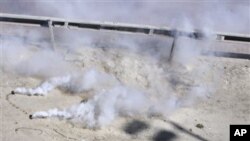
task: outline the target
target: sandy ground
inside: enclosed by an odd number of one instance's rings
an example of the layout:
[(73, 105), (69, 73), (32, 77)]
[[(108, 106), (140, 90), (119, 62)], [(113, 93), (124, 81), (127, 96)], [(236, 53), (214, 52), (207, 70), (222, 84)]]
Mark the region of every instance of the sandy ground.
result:
[[(109, 126), (94, 130), (78, 127), (68, 122), (55, 119), (35, 119), (31, 120), (28, 118), (29, 114), (37, 111), (50, 109), (55, 107), (64, 108), (81, 101), (81, 97), (67, 95), (58, 90), (54, 90), (51, 94), (45, 97), (33, 96), (10, 95), (11, 90), (19, 86), (25, 86), (29, 87), (37, 85), (40, 81), (33, 78), (27, 78), (11, 74), (1, 71), (1, 93), (0, 97), (1, 103), (1, 124), (0, 132), (2, 141), (31, 141), (56, 140), (60, 141), (67, 140), (85, 141), (110, 140), (131, 140), (140, 141), (149, 140), (154, 141), (187, 140), (212, 140), (220, 141), (229, 140), (229, 124), (250, 124), (250, 97), (249, 93), (250, 87), (250, 60), (231, 59), (207, 57), (202, 57), (198, 63), (203, 63), (210, 62), (210, 68), (212, 72), (221, 72), (218, 76), (219, 86), (213, 94), (207, 96), (205, 100), (191, 106), (177, 109), (165, 119), (155, 117), (151, 118), (121, 118), (117, 119)], [(197, 124), (204, 125), (198, 129)], [(79, 59), (77, 63), (79, 66)]]
[[(97, 130), (81, 128), (66, 121), (55, 119), (36, 119), (30, 120), (28, 115), (37, 111), (46, 110), (57, 107), (64, 108), (81, 101), (82, 97), (75, 95), (66, 94), (57, 89), (52, 91), (48, 96), (33, 96), (11, 95), (10, 92), (17, 87), (33, 87), (39, 84), (40, 80), (30, 77), (25, 77), (6, 72), (2, 67), (0, 73), (0, 109), (1, 113), (0, 118), (0, 137), (2, 141), (14, 141), (18, 140), (23, 141), (45, 141), (49, 140), (68, 141), (93, 141), (104, 140), (109, 141), (126, 140), (143, 141), (147, 140), (152, 141), (180, 141), (185, 140), (192, 141), (201, 140), (222, 141), (229, 140), (229, 124), (250, 124), (250, 61), (248, 60), (211, 57), (203, 57), (199, 58), (195, 65), (191, 66), (192, 69), (201, 70), (201, 74), (205, 73), (206, 78), (200, 78), (201, 75), (195, 72), (190, 76), (187, 76), (185, 72), (175, 72), (175, 69), (171, 70), (168, 65), (156, 64), (155, 60), (165, 59), (168, 57), (161, 54), (157, 54), (156, 58), (146, 53), (139, 56), (135, 54), (127, 52), (123, 50), (118, 54), (116, 49), (106, 50), (101, 46), (98, 48), (84, 48), (84, 51), (80, 50), (73, 55), (69, 53), (65, 56), (65, 60), (69, 61), (80, 68), (94, 68), (114, 75), (125, 84), (129, 86), (136, 86), (141, 89), (147, 89), (147, 92), (153, 93), (163, 87), (168, 86), (168, 82), (161, 78), (162, 66), (164, 72), (170, 72), (168, 78), (173, 75), (178, 78), (174, 82), (176, 86), (174, 90), (181, 95), (185, 94), (187, 86), (177, 83), (184, 82), (193, 85), (192, 78), (195, 78), (194, 85), (207, 81), (216, 82), (213, 91), (206, 95), (205, 98), (190, 106), (176, 109), (167, 118), (157, 117), (151, 117), (117, 118), (112, 124)], [(20, 35), (12, 36), (5, 38), (13, 41), (28, 34), (32, 37), (38, 32), (29, 32), (24, 30)], [(150, 50), (151, 43), (155, 44), (154, 40), (143, 44), (144, 49), (148, 49), (150, 53), (165, 52), (164, 50)], [(122, 40), (110, 39), (101, 41), (95, 44), (96, 46), (101, 45), (106, 45), (115, 42), (121, 43)], [(47, 37), (32, 46), (44, 45), (43, 41), (49, 40), (47, 29), (43, 29)], [(8, 29), (1, 25), (1, 32), (7, 35)], [(73, 37), (68, 40), (71, 45), (75, 42), (80, 43)], [(24, 38), (27, 43), (31, 42), (32, 38)], [(90, 35), (89, 34), (85, 36), (75, 35), (84, 39)], [(170, 42), (169, 41), (165, 42), (158, 46), (162, 46)], [(155, 79), (159, 81), (149, 81), (146, 79)], [(197, 124), (202, 126), (198, 129)], [(179, 67), (172, 64), (172, 67)], [(127, 38), (123, 43), (127, 43)], [(1, 55), (5, 55), (4, 50)], [(13, 45), (17, 45), (21, 42), (19, 42)]]

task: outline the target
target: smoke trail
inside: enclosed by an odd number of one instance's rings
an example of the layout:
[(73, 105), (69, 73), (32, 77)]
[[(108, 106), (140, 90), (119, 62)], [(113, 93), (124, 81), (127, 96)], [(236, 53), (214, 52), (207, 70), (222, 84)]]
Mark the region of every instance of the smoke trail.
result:
[(75, 73), (71, 75), (62, 76), (58, 77), (54, 77), (47, 80), (40, 84), (38, 87), (34, 88), (26, 88), (22, 87), (14, 89), (14, 93), (26, 95), (46, 95), (51, 91), (56, 88), (59, 88), (68, 92), (75, 93), (80, 93), (85, 91), (89, 91), (93, 89), (96, 91), (99, 90), (99, 91), (103, 91), (116, 84), (120, 83), (114, 78), (105, 73), (97, 72), (96, 70), (92, 69), (80, 74), (82, 73)]
[(47, 81), (42, 83), (39, 87), (35, 88), (31, 89), (33, 88), (28, 88), (20, 87), (15, 89), (13, 93), (25, 95), (46, 95), (52, 90), (56, 87), (57, 87), (69, 82), (70, 78), (70, 76), (65, 76), (67, 77), (61, 77), (51, 78), (51, 79)]
[[(53, 89), (57, 87), (59, 88), (73, 93), (84, 94), (91, 92), (93, 94), (87, 100), (79, 104), (76, 104), (68, 108), (61, 110), (57, 109), (57, 108), (46, 111), (35, 112), (35, 113), (31, 115), (31, 118), (56, 118), (65, 119), (82, 126), (82, 127), (93, 128), (99, 128), (110, 124), (115, 118), (120, 117), (132, 117), (139, 116), (143, 117), (154, 116), (161, 116), (166, 117), (172, 112), (178, 108), (192, 104), (195, 99), (204, 95), (202, 91), (198, 91), (199, 96), (192, 88), (192, 95), (187, 94), (181, 97), (173, 93), (166, 88), (158, 89), (164, 85), (159, 85), (153, 88), (158, 90), (159, 94), (156, 94), (145, 91), (140, 90), (126, 86), (118, 81), (117, 79), (108, 74), (91, 69), (91, 70), (86, 71), (79, 74), (74, 74), (71, 76), (53, 78), (43, 83), (38, 87), (34, 89), (24, 88), (17, 88), (14, 92), (18, 94), (35, 95), (45, 95)], [(205, 87), (199, 87), (200, 90), (205, 90)]]
[[(146, 37), (134, 37), (131, 35), (123, 35), (103, 33), (95, 33), (90, 31), (86, 31), (84, 36), (75, 32), (62, 34), (56, 31), (57, 47), (63, 47), (67, 42), (66, 52), (53, 52), (47, 48), (49, 39), (44, 38), (40, 32), (31, 32), (26, 36), (27, 30), (20, 30), (13, 32), (20, 36), (2, 38), (4, 41), (1, 48), (5, 54), (0, 59), (5, 61), (2, 65), (7, 73), (13, 72), (23, 76), (37, 77), (44, 81), (41, 85), (33, 89), (27, 88), (16, 88), (15, 93), (31, 95), (45, 95), (57, 88), (68, 92), (86, 95), (90, 93), (92, 94), (87, 101), (62, 110), (56, 109), (34, 113), (31, 118), (58, 117), (82, 124), (82, 126), (91, 128), (100, 127), (110, 124), (114, 119), (120, 116), (151, 116), (160, 115), (166, 117), (170, 113), (178, 108), (192, 104), (199, 98), (203, 98), (217, 88), (210, 84), (216, 82), (215, 76), (210, 76), (209, 63), (203, 62), (199, 60), (200, 51), (198, 43), (191, 39), (183, 37), (178, 37), (176, 47), (174, 58), (175, 63), (169, 64), (165, 61), (169, 53), (169, 49), (172, 40), (164, 38)], [(158, 3), (154, 3), (152, 8), (151, 3), (127, 3), (125, 10), (115, 4), (110, 6), (104, 3), (98, 3), (98, 8), (88, 9), (88, 7), (96, 7), (89, 3), (79, 3), (63, 2), (59, 4), (39, 2), (35, 3), (26, 3), (26, 7), (14, 9), (14, 12), (21, 10), (24, 13), (34, 13), (41, 12), (72, 18), (84, 18), (98, 20), (128, 22), (135, 23), (168, 25), (170, 20), (172, 27), (178, 27), (188, 31), (192, 31), (198, 26), (206, 35), (204, 41), (208, 43), (212, 40), (209, 32), (219, 27), (217, 23), (213, 23), (214, 12), (208, 17), (200, 10), (205, 4), (200, 5), (184, 4), (177, 5), (172, 3), (166, 7), (169, 3), (164, 3), (163, 7)], [(241, 31), (246, 28), (247, 21), (243, 20), (237, 24), (228, 22), (232, 20), (226, 20), (230, 25), (225, 25), (225, 31), (228, 31), (227, 27), (236, 26), (235, 31)], [(198, 7), (198, 11), (194, 10), (196, 19), (191, 18), (193, 14), (184, 15), (183, 12), (172, 13), (184, 5), (188, 5), (183, 9), (189, 11)], [(221, 7), (219, 5), (215, 13), (220, 13), (220, 10), (228, 12), (228, 8)], [(135, 17), (128, 17), (127, 9), (131, 9), (135, 14), (128, 14)], [(211, 12), (210, 7), (216, 4), (213, 3), (208, 5), (208, 12)], [(216, 18), (224, 20), (223, 14)], [(38, 43), (40, 47), (36, 45), (31, 45), (30, 42)], [(237, 5), (244, 10), (246, 6)], [(92, 11), (100, 9), (99, 14)], [(234, 16), (236, 17), (240, 12), (236, 11)], [(39, 10), (32, 9), (39, 5)], [(65, 8), (63, 12), (60, 10), (63, 5)], [(162, 21), (162, 17), (166, 17), (166, 21)], [(204, 81), (208, 78), (212, 79), (209, 81)], [(103, 15), (111, 15), (107, 18)], [(0, 10), (8, 11), (4, 8)], [(148, 21), (148, 17), (153, 17)], [(80, 12), (82, 9), (87, 11)], [(166, 14), (170, 13), (169, 18)]]
[(121, 116), (130, 116), (141, 115), (141, 114), (145, 115), (146, 111), (148, 108), (149, 104), (144, 94), (131, 89), (129, 89), (123, 86), (116, 86), (104, 92), (100, 93), (96, 95), (91, 99), (86, 102), (74, 105), (71, 107), (63, 110), (53, 109), (46, 112), (37, 112), (32, 115), (32, 118), (42, 118), (55, 117), (65, 119), (67, 119), (84, 127), (91, 128), (95, 128), (102, 127), (111, 123), (116, 117)]

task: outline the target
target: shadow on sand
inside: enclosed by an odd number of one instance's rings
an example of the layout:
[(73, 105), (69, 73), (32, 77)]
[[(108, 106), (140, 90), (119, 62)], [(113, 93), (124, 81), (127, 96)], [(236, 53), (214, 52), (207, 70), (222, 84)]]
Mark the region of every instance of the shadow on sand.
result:
[(161, 130), (159, 131), (153, 136), (152, 140), (155, 141), (171, 141), (176, 138), (177, 138), (177, 135), (174, 133), (170, 131), (165, 130)]
[[(132, 135), (137, 135), (142, 132), (149, 129), (150, 127), (150, 125), (148, 123), (138, 120), (135, 119), (127, 123), (126, 124), (123, 128), (123, 131), (128, 134), (134, 136)], [(161, 129), (153, 134), (153, 135), (150, 139), (153, 141), (174, 141), (179, 136), (173, 131), (170, 131), (165, 129)], [(202, 137), (202, 136), (196, 134), (180, 125), (172, 121), (167, 121), (165, 122), (171, 125), (177, 130), (174, 131), (179, 131), (180, 132), (188, 135), (196, 139), (196, 140), (203, 141), (208, 141), (207, 139)]]
[(134, 120), (130, 122), (126, 124), (126, 125), (123, 129), (124, 132), (131, 135), (138, 134), (138, 133), (143, 131), (144, 130), (149, 129), (149, 125), (144, 122), (143, 122), (139, 120)]

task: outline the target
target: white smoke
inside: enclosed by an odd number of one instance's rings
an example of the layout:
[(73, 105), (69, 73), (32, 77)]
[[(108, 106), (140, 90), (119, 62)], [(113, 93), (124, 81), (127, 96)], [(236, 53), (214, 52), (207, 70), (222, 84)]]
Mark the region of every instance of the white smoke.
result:
[(79, 93), (85, 91), (89, 91), (93, 89), (97, 91), (97, 90), (102, 91), (109, 88), (109, 87), (113, 87), (113, 85), (118, 84), (118, 81), (110, 75), (103, 73), (95, 71), (97, 70), (91, 69), (82, 74), (80, 73), (75, 73), (71, 75), (61, 76), (57, 77), (53, 77), (45, 81), (35, 88), (25, 88), (21, 87), (14, 90), (14, 92), (18, 94), (29, 95), (46, 95), (51, 91), (56, 88), (60, 88), (68, 92), (75, 93)]
[(66, 119), (70, 119), (71, 121), (81, 123), (81, 125), (85, 127), (92, 128), (101, 127), (108, 124), (118, 116), (131, 116), (143, 114), (145, 115), (146, 111), (150, 105), (149, 99), (147, 99), (146, 95), (138, 91), (123, 86), (116, 80), (111, 76), (107, 74), (98, 72), (95, 70), (89, 70), (82, 75), (72, 76), (74, 77), (67, 76), (65, 77), (53, 78), (48, 81), (44, 82), (38, 87), (33, 89), (25, 88), (16, 88), (13, 92), (17, 94), (30, 95), (46, 95), (52, 90), (57, 87), (59, 87), (68, 91), (75, 92), (79, 93), (92, 91), (92, 93), (95, 93), (94, 97), (89, 99), (87, 102), (78, 104), (66, 109), (61, 111), (57, 109), (53, 109), (46, 112), (37, 112), (32, 115), (32, 118), (43, 118), (54, 117)]
[(60, 77), (52, 78), (49, 80), (42, 83), (39, 87), (35, 88), (29, 88), (19, 87), (14, 90), (14, 93), (25, 95), (47, 95), (50, 91), (59, 86), (64, 85), (64, 84), (69, 82), (70, 80), (70, 76), (66, 76), (64, 77)]
[[(103, 92), (96, 95), (91, 99), (86, 102), (75, 105), (69, 108), (62, 111), (55, 110), (53, 111), (44, 112), (44, 113), (48, 113), (49, 116), (61, 117), (57, 115), (62, 113), (59, 113), (64, 111), (65, 115), (71, 115), (70, 117), (66, 116), (61, 118), (70, 118), (71, 121), (76, 123), (80, 123), (81, 126), (91, 128), (104, 127), (102, 126), (109, 125), (116, 117), (121, 116), (134, 116), (143, 114), (144, 116), (146, 113), (150, 102), (147, 102), (146, 96), (142, 93), (131, 89), (129, 89), (123, 86), (116, 86), (108, 90)], [(39, 113), (34, 113), (34, 118), (38, 117), (41, 115)]]
[(102, 127), (111, 123), (116, 117), (121, 116), (133, 116), (142, 114), (145, 115), (149, 103), (146, 102), (145, 95), (139, 92), (137, 92), (122, 86), (117, 86), (109, 90), (96, 95), (91, 99), (86, 102), (74, 105), (71, 107), (63, 110), (53, 109), (46, 112), (37, 112), (32, 115), (32, 118), (42, 118), (55, 117), (69, 120), (75, 123), (77, 123), (84, 127), (91, 128), (95, 128)]
[[(144, 117), (151, 116), (160, 116), (167, 117), (170, 113), (183, 106), (193, 104), (198, 94), (189, 95), (189, 92), (198, 93), (202, 96), (206, 94), (206, 87), (203, 87), (200, 77), (194, 77), (198, 71), (204, 72), (206, 69), (192, 68), (192, 64), (197, 61), (197, 55), (193, 56), (192, 61), (171, 64), (166, 63), (166, 58), (162, 60), (160, 54), (153, 54), (158, 51), (163, 54), (162, 49), (164, 44), (158, 44), (161, 46), (154, 45), (161, 40), (151, 40), (139, 38), (139, 43), (134, 39), (129, 41), (135, 41), (134, 44), (138, 51), (130, 50), (129, 45), (124, 45), (125, 47), (119, 48), (119, 42), (115, 43), (113, 47), (109, 47), (105, 48), (93, 46), (81, 48), (77, 48), (76, 53), (62, 54), (58, 51), (57, 53), (45, 48), (30, 47), (24, 48), (28, 44), (21, 42), (15, 46), (9, 46), (8, 42), (12, 40), (5, 40), (6, 44), (2, 47), (5, 54), (2, 58), (6, 61), (3, 65), (7, 74), (10, 71), (19, 75), (41, 78), (40, 79), (44, 81), (38, 87), (34, 88), (19, 87), (14, 90), (15, 93), (25, 95), (46, 95), (56, 88), (69, 93), (82, 95), (86, 98), (87, 96), (87, 101), (62, 110), (56, 108), (46, 111), (36, 112), (32, 114), (32, 118), (46, 118), (53, 117), (65, 119), (87, 128), (95, 128), (102, 127), (109, 124), (118, 117), (128, 117), (140, 116)], [(149, 50), (144, 52), (140, 52), (140, 44), (148, 45), (145, 48)], [(195, 91), (194, 89), (198, 83), (202, 91)], [(122, 38), (124, 43), (128, 37), (123, 37), (116, 40), (117, 42)], [(20, 55), (19, 61), (15, 62), (16, 58)], [(20, 48), (20, 52), (15, 53), (16, 49)], [(150, 50), (150, 47), (158, 49)], [(98, 45), (103, 45), (101, 41)], [(171, 45), (167, 44), (166, 48)], [(187, 66), (191, 68), (187, 70)]]
[[(151, 116), (160, 115), (165, 117), (172, 112), (181, 107), (193, 104), (200, 98), (205, 98), (217, 88), (210, 84), (216, 82), (216, 74), (211, 75), (209, 63), (200, 61), (200, 44), (191, 39), (183, 37), (177, 37), (176, 46), (173, 63), (168, 65), (169, 49), (172, 44), (172, 39), (159, 37), (147, 37), (128, 35), (112, 34), (104, 32), (80, 31), (65, 30), (64, 32), (54, 29), (57, 48), (63, 48), (61, 52), (54, 52), (49, 49), (49, 35), (39, 31), (35, 32), (24, 27), (19, 30), (1, 29), (1, 61), (1, 68), (7, 73), (13, 73), (23, 76), (40, 78), (44, 83), (35, 88), (29, 88), (21, 87), (14, 90), (15, 93), (26, 95), (45, 95), (52, 92), (53, 89), (57, 88), (70, 93), (75, 93), (89, 96), (87, 101), (62, 110), (56, 108), (47, 111), (37, 112), (32, 115), (32, 118), (39, 118), (54, 117), (66, 119), (80, 124), (84, 127), (92, 128), (101, 127), (107, 125), (116, 118), (120, 116)], [(1, 12), (22, 13), (35, 15), (56, 16), (89, 20), (108, 21), (145, 24), (150, 24), (175, 27), (181, 28), (187, 31), (192, 31), (198, 28), (204, 32), (205, 36), (204, 42), (209, 46), (209, 42), (213, 39), (210, 33), (215, 30), (220, 29), (224, 31), (247, 32), (249, 21), (246, 8), (250, 5), (244, 5), (244, 1), (233, 6), (238, 10), (230, 12), (231, 7), (227, 3), (215, 2), (206, 2), (204, 3), (196, 1), (183, 3), (177, 2), (165, 2), (161, 3), (145, 2), (127, 2), (121, 7), (119, 2), (111, 3), (76, 2), (62, 1), (58, 3), (54, 1), (46, 2), (41, 1), (35, 2), (31, 2), (17, 1), (14, 7), (12, 2), (1, 2), (0, 6)], [(12, 32), (9, 36), (5, 36), (8, 32)], [(237, 18), (239, 22), (233, 22)]]
[[(56, 118), (65, 119), (82, 126), (82, 127), (93, 128), (97, 128), (102, 127), (111, 123), (115, 118), (120, 117), (130, 117), (139, 116), (143, 117), (154, 116), (161, 116), (166, 117), (177, 108), (188, 105), (193, 104), (193, 100), (203, 96), (204, 92), (199, 91), (195, 93), (193, 88), (192, 95), (188, 95), (188, 94), (183, 97), (179, 97), (173, 93), (169, 94), (172, 91), (165, 88), (162, 90), (156, 88), (159, 92), (159, 94), (154, 94), (126, 86), (118, 81), (116, 78), (108, 74), (91, 69), (80, 74), (74, 74), (71, 76), (59, 77), (53, 78), (49, 80), (44, 82), (39, 86), (33, 89), (27, 88), (16, 88), (13, 92), (17, 94), (30, 95), (46, 95), (55, 88), (59, 88), (68, 92), (82, 94), (86, 96), (88, 92), (92, 94), (85, 100), (79, 104), (76, 104), (68, 108), (61, 110), (57, 109), (57, 108), (46, 111), (42, 111), (32, 114), (32, 118), (49, 118), (53, 117)], [(200, 87), (200, 89), (204, 90), (204, 87)], [(161, 87), (165, 85), (158, 85)], [(163, 93), (165, 90), (165, 94)], [(196, 94), (200, 94), (200, 96)]]

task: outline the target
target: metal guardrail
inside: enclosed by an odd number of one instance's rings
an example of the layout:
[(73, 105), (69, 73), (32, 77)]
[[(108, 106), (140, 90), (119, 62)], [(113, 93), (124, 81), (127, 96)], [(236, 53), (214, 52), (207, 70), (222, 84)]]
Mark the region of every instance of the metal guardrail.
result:
[[(174, 36), (178, 35), (179, 36), (186, 36), (198, 39), (203, 37), (204, 33), (197, 31), (187, 31), (180, 29), (175, 29), (168, 27), (159, 27), (147, 25), (143, 25), (127, 24), (123, 23), (105, 22), (91, 21), (73, 20), (69, 20), (61, 18), (48, 17), (36, 16), (20, 15), (12, 14), (0, 13), (0, 22), (4, 22), (19, 23), (35, 25), (44, 26), (48, 26), (50, 25), (54, 27), (68, 27), (85, 28), (99, 30), (107, 30), (124, 32), (137, 33), (147, 34), (152, 35), (152, 34), (157, 35)], [(214, 35), (216, 35), (218, 40), (228, 40), (237, 41), (250, 42), (250, 35), (242, 34), (235, 34), (229, 33), (215, 32)]]
[[(38, 16), (20, 15), (12, 14), (0, 13), (0, 22), (2, 22), (22, 24), (37, 26), (48, 27), (50, 32), (51, 37), (52, 47), (54, 49), (56, 49), (55, 44), (54, 37), (53, 28), (81, 28), (97, 30), (117, 31), (120, 32), (133, 33), (150, 35), (154, 35), (169, 36), (174, 38), (174, 40), (171, 49), (169, 61), (172, 59), (176, 40), (179, 36), (184, 36), (189, 37), (195, 39), (202, 39), (206, 35), (199, 30), (195, 31), (188, 31), (180, 29), (176, 29), (168, 27), (161, 27), (146, 25), (140, 25), (120, 23), (108, 22), (89, 21), (75, 20), (69, 20), (61, 18), (49, 17)], [(211, 33), (216, 36), (216, 40), (236, 41), (243, 42), (249, 42), (250, 44), (250, 35), (248, 34), (238, 34), (219, 32), (218, 32)], [(250, 55), (249, 58), (250, 60)]]

